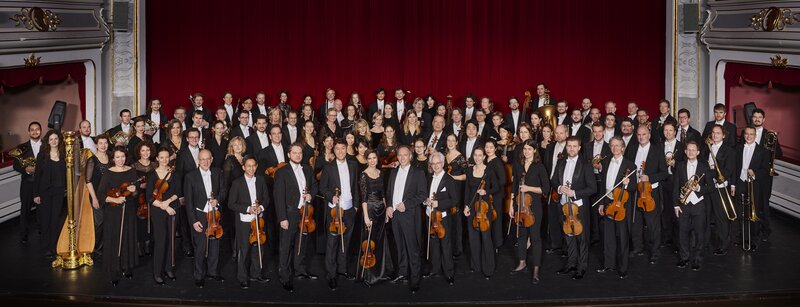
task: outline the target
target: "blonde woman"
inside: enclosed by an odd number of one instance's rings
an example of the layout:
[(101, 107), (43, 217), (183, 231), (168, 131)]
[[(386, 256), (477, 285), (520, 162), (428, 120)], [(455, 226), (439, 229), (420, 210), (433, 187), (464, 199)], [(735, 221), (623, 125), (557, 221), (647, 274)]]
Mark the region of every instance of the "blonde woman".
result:
[(422, 131), (421, 124), (419, 118), (414, 110), (410, 110), (406, 112), (404, 120), (403, 128), (402, 132), (399, 137), (400, 141), (400, 144), (406, 145), (410, 145), (416, 139), (421, 137)]

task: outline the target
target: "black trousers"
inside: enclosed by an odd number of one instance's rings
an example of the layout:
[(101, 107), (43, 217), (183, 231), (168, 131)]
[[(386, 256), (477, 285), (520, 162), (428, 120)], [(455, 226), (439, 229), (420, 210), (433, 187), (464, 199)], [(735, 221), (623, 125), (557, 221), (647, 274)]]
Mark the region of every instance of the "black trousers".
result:
[(64, 206), (65, 199), (63, 193), (58, 193), (57, 195), (49, 194), (40, 195), (40, 202), (38, 210), (37, 208), (39, 220), (41, 225), (42, 241), (42, 247), (45, 253), (51, 253), (55, 254), (56, 250), (56, 246), (63, 222), (61, 218), (61, 213)]
[(342, 248), (342, 239), (338, 234), (334, 234), (328, 231), (331, 223), (333, 222), (331, 214), (331, 208), (325, 205), (324, 209), (326, 217), (326, 226), (324, 230), (327, 236), (325, 262), (326, 276), (329, 280), (337, 278), (337, 274), (347, 274), (348, 257), (350, 250), (348, 246), (354, 230), (355, 209), (351, 208), (347, 210), (343, 210), (342, 220), (346, 229), (343, 235), (344, 245), (344, 252)]
[[(596, 209), (596, 205), (592, 210), (589, 210), (589, 224), (591, 232), (590, 233), (590, 238), (591, 242), (602, 240), (604, 237), (602, 233), (604, 229), (603, 224), (603, 218)], [(590, 198), (592, 205), (605, 194), (604, 189), (598, 189), (603, 191), (600, 191)], [(601, 187), (601, 178), (599, 174), (595, 174), (597, 187)]]
[(492, 226), (491, 227), (492, 236), (494, 247), (498, 248), (503, 245), (504, 235), (505, 234), (503, 225), (505, 225), (503, 221), (507, 216), (504, 212), (504, 207), (503, 203), (504, 199), (504, 191), (493, 195), (493, 201), (492, 205), (497, 214), (497, 218), (493, 221), (491, 221)]
[(675, 247), (677, 247), (679, 238), (678, 223), (674, 213), (674, 206), (672, 196), (673, 191), (672, 188), (673, 182), (671, 178), (658, 188), (662, 190), (661, 201), (662, 206), (661, 221), (661, 242), (670, 243)]
[(730, 232), (732, 221), (727, 218), (720, 195), (724, 196), (724, 190), (718, 189), (720, 193), (713, 191), (710, 195), (712, 207), (712, 217), (715, 226), (712, 235), (717, 244), (716, 248), (724, 250), (728, 249), (731, 241)]
[(463, 214), (463, 210), (464, 202), (469, 201), (461, 199), (463, 196), (464, 182), (460, 181), (455, 181), (456, 193), (459, 197), (459, 199), (453, 208), (456, 208), (455, 213), (452, 208), (447, 215), (451, 216), (450, 221), (452, 232), (450, 236), (453, 247), (452, 250), (454, 255), (460, 255), (464, 252), (465, 220)]
[[(635, 205), (638, 198), (638, 193), (632, 206), (634, 210), (630, 210), (626, 213), (635, 214), (635, 217), (631, 215), (632, 221), (632, 228), (631, 228), (633, 247), (634, 251), (644, 251), (645, 244), (647, 244), (651, 258), (658, 258), (660, 255), (659, 248), (661, 240), (661, 215), (663, 211), (661, 188), (662, 182), (658, 188), (652, 189), (652, 196), (656, 204), (655, 209), (650, 212), (646, 212)], [(646, 227), (646, 235), (645, 232), (645, 225)]]
[[(541, 232), (542, 220), (542, 214), (543, 210), (541, 205), (532, 205), (530, 209), (534, 216), (534, 224), (530, 227), (524, 227), (523, 225), (519, 225), (519, 234), (517, 240), (517, 249), (516, 253), (519, 260), (531, 262), (535, 266), (541, 266), (542, 260), (542, 252), (543, 250)], [(515, 233), (516, 223), (510, 227), (512, 227), (511, 231)], [(528, 248), (527, 243), (530, 238), (531, 244), (530, 248)], [(533, 194), (533, 197), (541, 197), (537, 194)]]
[[(305, 260), (311, 241), (306, 238), (314, 236), (302, 235), (302, 238), (298, 238), (300, 216), (295, 213), (287, 212), (287, 216), (289, 225), (287, 230), (280, 228), (279, 257), (279, 278), (282, 283), (291, 283), (294, 274), (307, 274)], [(303, 240), (300, 250), (300, 255), (298, 255), (298, 244), (301, 239)], [(316, 230), (320, 232), (325, 230)]]
[(234, 225), (236, 229), (235, 234), (237, 245), (237, 279), (240, 283), (248, 281), (250, 277), (255, 278), (262, 276), (263, 272), (263, 266), (266, 266), (265, 248), (266, 243), (260, 246), (257, 244), (250, 244), (249, 239), (251, 232), (251, 223), (239, 221), (239, 215), (236, 213)]
[[(92, 206), (95, 234), (95, 243), (94, 252), (102, 252), (103, 248), (103, 225), (104, 221), (103, 208), (96, 209)], [(99, 201), (99, 205), (103, 203), (103, 201)], [(174, 229), (172, 235), (174, 238)]]
[(174, 268), (175, 264), (174, 251), (174, 245), (176, 221), (176, 215), (170, 216), (162, 209), (151, 206), (149, 210), (154, 210), (151, 213), (153, 244), (153, 272), (154, 276), (161, 277), (166, 272), (171, 272)]
[(471, 226), (475, 216), (475, 211), (471, 211), (471, 215), (466, 220), (467, 224), (466, 227), (467, 231), (470, 257), (470, 268), (476, 271), (480, 271), (486, 276), (492, 276), (495, 270), (495, 250), (492, 242), (491, 229), (483, 232)]
[[(617, 269), (621, 272), (627, 272), (628, 268), (629, 254), (629, 229), (631, 206), (629, 201), (625, 206), (626, 210), (626, 217), (621, 221), (616, 221), (611, 217), (604, 217), (602, 220), (604, 237), (603, 241), (604, 267), (608, 268)], [(606, 206), (611, 202), (606, 198), (602, 203)]]
[(420, 230), (419, 220), (419, 207), (409, 209), (407, 204), (405, 212), (394, 211), (391, 223), (398, 256), (398, 267), (397, 274), (408, 276), (409, 280), (409, 285), (412, 287), (419, 285), (421, 274), (420, 243), (419, 241), (420, 237), (418, 234)]
[(188, 252), (193, 250), (193, 238), (195, 231), (191, 225), (189, 225), (187, 216), (184, 207), (180, 207), (176, 215), (177, 217), (177, 224), (178, 230), (181, 236), (181, 245), (184, 252)]
[[(586, 270), (588, 261), (588, 244), (590, 228), (588, 221), (588, 214), (587, 210), (591, 210), (590, 205), (584, 199), (584, 204), (579, 207), (577, 218), (581, 221), (584, 230), (578, 235), (568, 235), (563, 233), (563, 228), (561, 229), (567, 246), (567, 252), (568, 256), (567, 263), (567, 267), (574, 267), (580, 270)], [(566, 217), (562, 213), (561, 218), (562, 223), (564, 222)], [(560, 209), (559, 212), (563, 212)]]
[(28, 234), (32, 215), (31, 210), (34, 204), (33, 201), (33, 190), (32, 183), (26, 182), (23, 180), (20, 186), (20, 204), (21, 202), (20, 211), (20, 238), (27, 239)]
[[(706, 199), (695, 205), (681, 205), (682, 212), (678, 218), (680, 233), (680, 260), (691, 260), (697, 262), (701, 262), (701, 256), (704, 234), (706, 227), (705, 223), (706, 221)], [(691, 234), (693, 231), (695, 235), (692, 241)]]
[(218, 276), (219, 248), (220, 240), (212, 237), (211, 238), (207, 237), (205, 231), (207, 228), (207, 219), (205, 213), (197, 211), (198, 212), (194, 212), (203, 227), (203, 231), (197, 233), (192, 226), (192, 239), (195, 253), (194, 260), (193, 278), (196, 280), (202, 280), (206, 275), (211, 276)]
[(764, 189), (761, 193), (763, 201), (762, 201), (757, 204), (759, 208), (758, 211), (758, 216), (760, 220), (760, 231), (761, 237), (765, 238), (769, 237), (771, 233), (771, 229), (770, 225), (771, 221), (771, 213), (770, 200), (772, 193), (773, 177), (769, 177), (765, 179)]
[[(430, 248), (430, 255), (429, 259), (431, 267), (431, 273), (441, 273), (448, 278), (453, 278), (454, 274), (454, 268), (452, 248), (452, 238), (454, 234), (450, 225), (455, 216), (452, 216), (448, 213), (447, 217), (443, 217), (442, 224), (445, 230), (445, 236), (441, 238), (435, 235), (429, 235), (428, 237)], [(422, 232), (428, 233), (428, 224)], [(426, 257), (427, 255), (427, 245), (426, 247)]]
[(563, 217), (560, 201), (554, 201), (550, 198), (548, 193), (549, 203), (547, 213), (547, 224), (550, 241), (550, 245), (551, 249), (563, 249), (564, 237), (562, 229)]

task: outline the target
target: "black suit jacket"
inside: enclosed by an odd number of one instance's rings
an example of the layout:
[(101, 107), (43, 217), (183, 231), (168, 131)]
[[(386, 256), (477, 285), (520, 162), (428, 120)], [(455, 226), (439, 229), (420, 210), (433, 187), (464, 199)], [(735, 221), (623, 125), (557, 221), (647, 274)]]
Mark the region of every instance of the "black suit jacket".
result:
[[(366, 119), (367, 119), (370, 124), (372, 123), (372, 118), (373, 114), (377, 112), (382, 114), (383, 110), (383, 109), (378, 107), (378, 102), (377, 100), (368, 106), (367, 110), (367, 114), (365, 114)], [(384, 101), (384, 105), (388, 103), (385, 99)]]
[[(598, 191), (595, 177), (593, 173), (593, 169), (589, 163), (584, 161), (578, 157), (571, 181), (570, 180), (571, 189), (575, 190), (575, 195), (574, 200), (583, 200), (583, 205), (588, 207), (592, 203), (588, 203), (589, 197)], [(556, 188), (562, 185), (566, 184), (566, 182), (562, 182), (567, 160), (566, 156), (564, 159), (560, 159), (556, 168), (555, 174), (551, 179), (551, 186)]]
[[(720, 165), (711, 169), (713, 177), (717, 177), (716, 168), (718, 167), (730, 185), (735, 183), (732, 180), (733, 176), (739, 173), (734, 174), (736, 165), (735, 151), (732, 147), (728, 147), (724, 142), (720, 147), (715, 158)], [(704, 162), (710, 167), (712, 160), (710, 157), (711, 150), (708, 145), (703, 144), (703, 150), (701, 150), (701, 155), (697, 159)]]
[[(582, 145), (582, 153), (583, 159), (591, 164), (594, 157), (594, 140), (587, 142)], [(609, 143), (604, 142), (601, 149), (600, 157), (607, 159), (612, 156), (610, 149)]]
[[(644, 161), (646, 165), (643, 173), (648, 176), (651, 183), (656, 183), (664, 181), (668, 178), (669, 175), (667, 167), (663, 147), (664, 146), (650, 142), (650, 147), (646, 158)], [(632, 148), (626, 153), (625, 158), (634, 163), (636, 163), (636, 156), (640, 148), (639, 144), (632, 140)], [(636, 165), (637, 168), (642, 166), (640, 165)]]
[[(122, 131), (121, 124), (119, 124), (109, 129), (105, 132), (109, 137), (109, 138), (114, 136), (117, 133), (121, 131)], [(131, 132), (132, 133), (134, 129), (133, 125), (133, 121), (132, 120), (130, 124), (130, 128), (129, 132)], [(110, 146), (112, 145), (114, 144), (110, 144)]]
[(268, 131), (267, 134), (267, 144), (262, 149), (262, 145), (257, 133), (258, 132), (254, 132), (249, 135), (246, 139), (247, 153), (257, 157), (260, 152), (264, 149), (269, 146), (270, 141)]
[(520, 124), (525, 123), (527, 122), (527, 118), (529, 118), (527, 112), (523, 114), (522, 110), (519, 110), (519, 114), (518, 121), (515, 125), (512, 114), (509, 110), (509, 113), (505, 115), (504, 122), (505, 126), (510, 128), (513, 135), (516, 135), (518, 131), (519, 127)]
[[(404, 202), (407, 212), (417, 209), (428, 196), (426, 176), (424, 170), (413, 167), (409, 165), (408, 173), (405, 184), (405, 187), (402, 199), (393, 199), (394, 186), (397, 178), (397, 173), (400, 167), (391, 170), (385, 196), (387, 202), (387, 206), (392, 206), (397, 203)], [(394, 218), (398, 217), (399, 212), (395, 212)]]
[(183, 147), (185, 148), (180, 149), (176, 158), (175, 165), (176, 168), (175, 173), (183, 177), (188, 173), (198, 168), (198, 164), (195, 161), (188, 146)]
[[(729, 122), (726, 120), (723, 124), (723, 129), (726, 135), (723, 140), (724, 144), (732, 149), (736, 147), (736, 128), (734, 124)], [(705, 140), (711, 133), (711, 128), (715, 125), (716, 121), (710, 121), (706, 123), (706, 124), (702, 134), (702, 139)]]
[[(672, 193), (673, 201), (673, 206), (677, 207), (681, 205), (679, 201), (682, 187), (688, 181), (687, 166), (688, 161), (677, 162), (674, 173), (677, 179), (674, 182)], [(714, 189), (713, 178), (710, 174), (709, 165), (698, 160), (698, 164), (695, 173), (698, 177), (705, 173), (705, 177), (700, 182), (700, 192), (695, 192), (698, 197), (703, 197), (710, 193)], [(708, 201), (705, 198), (703, 202)]]
[[(256, 156), (259, 166), (257, 172), (259, 174), (264, 174), (265, 170), (269, 167), (274, 167), (279, 163), (278, 158), (276, 154), (275, 148), (271, 144), (259, 152)], [(283, 161), (289, 162), (288, 154), (289, 148), (286, 144), (281, 144), (283, 151)]]
[[(701, 134), (699, 131), (690, 126), (689, 127), (686, 133), (687, 137), (687, 140), (680, 139), (682, 140), (679, 140), (685, 144), (688, 140), (693, 140), (699, 144), (701, 150), (704, 145), (702, 144), (705, 144)], [(679, 139), (680, 137), (681, 132), (681, 127), (677, 127), (676, 130), (676, 135)]]
[[(443, 153), (445, 152), (447, 135), (442, 131), (439, 136), (436, 143), (433, 147), (439, 152)], [(433, 130), (429, 132), (422, 134), (424, 135), (423, 139), (426, 144), (426, 146), (430, 144), (431, 138), (433, 134)]]
[(734, 182), (738, 191), (745, 192), (747, 187), (745, 182), (740, 179), (741, 170), (744, 168), (748, 169), (752, 169), (755, 174), (755, 179), (754, 184), (759, 187), (764, 188), (766, 182), (769, 178), (769, 170), (770, 152), (762, 146), (757, 144), (750, 162), (749, 165), (744, 165), (744, 144), (739, 144), (735, 152), (735, 168), (733, 176), (735, 177)]
[[(622, 181), (622, 180), (628, 172), (633, 171), (637, 168), (633, 161), (626, 159), (623, 155), (622, 163), (614, 177), (614, 182), (610, 184), (613, 186)], [(609, 166), (613, 157), (610, 156), (601, 162), (602, 170), (600, 177), (600, 186), (598, 186), (598, 193), (602, 195), (608, 192), (606, 188), (608, 185), (607, 178)], [(623, 186), (629, 193), (632, 196), (637, 188), (637, 178), (636, 174), (633, 174), (628, 177), (630, 181), (627, 186)], [(634, 198), (629, 196), (629, 202), (632, 202)]]
[[(183, 180), (183, 193), (186, 206), (187, 218), (190, 225), (199, 221), (205, 226), (207, 220), (203, 218), (205, 213), (197, 210), (203, 210), (208, 199), (208, 191), (205, 189), (200, 169), (196, 169), (186, 174)], [(211, 185), (214, 196), (220, 204), (224, 203), (227, 191), (223, 187), (224, 181), (222, 177), (222, 172), (219, 168), (210, 167), (211, 177)]]
[[(455, 181), (445, 170), (443, 176), (435, 190), (436, 194), (435, 198), (438, 202), (437, 210), (443, 212), (447, 212), (451, 207), (455, 207), (460, 196), (456, 189), (456, 185)], [(429, 188), (433, 181), (432, 175), (427, 178), (428, 182), (426, 187)], [(425, 194), (429, 196), (430, 189), (427, 189)]]
[(558, 162), (562, 161), (567, 155), (566, 150), (566, 145), (561, 152), (555, 152), (555, 146), (556, 142), (551, 142), (547, 147), (544, 154), (543, 159), (543, 163), (549, 175), (553, 175), (551, 173), (553, 169), (553, 157), (558, 155), (560, 153), (562, 154), (562, 158), (559, 158)]
[[(297, 179), (292, 168), (292, 164), (290, 162), (287, 166), (280, 169), (276, 172), (275, 181), (273, 189), (274, 199), (278, 222), (288, 220), (292, 224), (299, 222), (300, 212), (297, 207), (300, 201), (300, 193), (307, 187), (299, 187), (297, 183)], [(301, 165), (302, 169), (310, 195), (317, 195), (318, 185), (310, 167), (307, 165)], [(293, 219), (290, 220), (290, 214)]]
[[(585, 126), (586, 125), (581, 124), (578, 129), (577, 134), (575, 134), (580, 140), (581, 144), (589, 142), (591, 140), (592, 136), (591, 130)], [(571, 122), (569, 126), (568, 124), (569, 131), (568, 132), (571, 137), (574, 128)]]
[[(21, 176), (21, 182), (20, 190), (30, 189), (26, 191), (32, 191), (35, 180), (35, 172), (30, 174), (26, 172), (24, 167), (20, 164), (19, 160), (15, 159), (13, 165), (13, 169), (18, 172)], [(35, 159), (31, 145), (30, 141), (18, 145), (18, 148), (22, 148), (22, 154), (20, 155), (20, 159), (31, 158)], [(42, 142), (46, 142), (46, 140), (42, 140)], [(80, 140), (80, 138), (77, 139)]]
[[(288, 128), (288, 124), (284, 124), (281, 129), (282, 133), (282, 142), (286, 144), (291, 144), (290, 136)], [(302, 128), (299, 126), (295, 126), (296, 128), (296, 141), (300, 139), (300, 136)]]
[[(342, 188), (341, 179), (339, 174), (336, 160), (334, 160), (324, 166), (319, 187), (319, 191), (324, 197), (326, 202), (331, 202), (335, 193), (336, 188)], [(346, 159), (349, 175), (350, 192), (353, 198), (353, 206), (357, 208), (360, 206), (360, 192), (358, 188), (358, 166), (356, 161), (348, 159)]]
[[(187, 128), (192, 126), (193, 124), (193, 119), (192, 121), (193, 114), (196, 109), (194, 107), (190, 107), (192, 108), (186, 110), (186, 117), (184, 121), (186, 125)], [(211, 125), (212, 124), (211, 117), (212, 110), (205, 106), (204, 106), (202, 112), (203, 110), (203, 119)]]
[[(243, 130), (242, 131), (241, 125), (237, 125), (232, 128), (231, 127), (230, 138), (232, 138), (237, 136), (245, 138), (244, 137)], [(247, 127), (248, 132), (248, 137), (256, 132), (254, 129), (250, 127)], [(247, 150), (247, 148), (244, 149)]]
[[(236, 213), (248, 214), (247, 210), (252, 206), (255, 201), (258, 201), (259, 205), (265, 208), (269, 205), (269, 189), (263, 176), (256, 174), (256, 180), (255, 184), (256, 190), (256, 199), (251, 199), (245, 176), (240, 177), (234, 180), (231, 185), (227, 203), (230, 210)], [(239, 216), (233, 217), (238, 221)]]
[[(467, 134), (462, 133), (464, 136), (461, 140), (458, 145), (459, 147), (459, 151), (463, 154), (465, 158), (469, 156), (471, 158), (467, 159), (472, 162), (471, 153), (467, 154), (467, 144), (468, 140), (465, 135)], [(477, 137), (474, 145), (472, 149), (478, 148), (483, 146), (483, 142), (480, 137)]]
[(326, 115), (328, 109), (333, 107), (334, 104), (331, 102), (330, 108), (328, 105), (327, 99), (326, 101), (323, 101), (318, 110), (317, 119), (320, 124), (324, 124), (327, 118)]

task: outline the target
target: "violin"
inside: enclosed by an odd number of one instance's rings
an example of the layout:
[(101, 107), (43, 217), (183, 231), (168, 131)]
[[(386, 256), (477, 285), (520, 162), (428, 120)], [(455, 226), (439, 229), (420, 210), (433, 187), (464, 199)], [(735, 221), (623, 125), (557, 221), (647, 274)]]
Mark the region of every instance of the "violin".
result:
[[(342, 210), (338, 203), (336, 203), (336, 206), (330, 210), (331, 222), (329, 226), (329, 232), (336, 235), (342, 235), (347, 230), (346, 226), (343, 222)], [(340, 189), (337, 187), (335, 191), (335, 196), (338, 197), (340, 196)]]
[[(575, 203), (571, 197), (567, 196), (567, 202), (562, 207), (562, 211), (565, 217), (565, 220), (562, 226), (563, 230), (566, 235), (571, 235), (576, 236), (581, 234), (583, 230), (583, 227), (578, 217), (579, 210), (579, 206)], [(571, 186), (569, 181), (567, 181), (565, 186), (569, 187)]]
[(137, 217), (141, 219), (146, 219), (149, 215), (149, 207), (147, 203), (146, 198), (144, 193), (140, 193), (138, 197), (138, 205), (136, 213)]
[(534, 224), (535, 218), (533, 214), (530, 209), (533, 200), (530, 194), (522, 192), (521, 189), (526, 174), (522, 173), (519, 193), (515, 197), (515, 201), (518, 207), (514, 215), (513, 220), (517, 225), (521, 225), (527, 228), (532, 226)]
[[(487, 217), (487, 213), (489, 212), (489, 203), (483, 199), (483, 195), (479, 195), (478, 199), (474, 200), (473, 206), (475, 210), (475, 216), (472, 221), (472, 227), (481, 231), (481, 232), (485, 232), (489, 230), (490, 226), (490, 222)], [(478, 189), (485, 189), (485, 178), (481, 180), (480, 185)]]
[(268, 167), (265, 172), (267, 175), (273, 178), (275, 178), (275, 175), (278, 170), (287, 165), (287, 163), (285, 162), (281, 162), (276, 165), (272, 167)]
[(398, 161), (396, 151), (389, 151), (387, 155), (383, 157), (380, 158), (380, 161), (382, 165), (390, 165), (393, 163)]
[[(314, 207), (310, 202), (306, 202), (301, 210), (301, 220), (299, 225), (301, 234), (313, 233), (316, 228), (316, 223), (314, 217)], [(306, 187), (303, 194), (308, 194), (308, 188)]]
[(153, 195), (154, 199), (160, 201), (164, 200), (163, 194), (169, 189), (169, 183), (168, 181), (174, 171), (174, 166), (170, 166), (167, 174), (164, 179), (157, 179), (155, 183), (155, 187), (153, 191)]
[[(249, 244), (256, 244), (259, 246), (265, 244), (267, 237), (266, 232), (265, 234), (264, 227), (265, 223), (263, 217), (258, 216), (250, 223), (251, 231), (249, 238)], [(254, 204), (255, 208), (259, 206), (258, 199)]]
[[(220, 212), (215, 205), (207, 214), (207, 223), (206, 234), (207, 238), (212, 237), (219, 239), (223, 235), (223, 231), (222, 227), (220, 223), (221, 216)], [(213, 191), (209, 197), (209, 201), (215, 199)]]
[(554, 189), (551, 189), (550, 197), (552, 201), (558, 201), (560, 197), (559, 196), (558, 192), (556, 188), (552, 188)]
[[(625, 219), (626, 213), (625, 203), (627, 203), (629, 196), (629, 192), (621, 186), (619, 186), (613, 190), (613, 199), (611, 203), (606, 207), (605, 214), (607, 217), (611, 218), (615, 221), (622, 221)], [(628, 173), (631, 171), (627, 168), (624, 173)]]
[[(639, 197), (637, 201), (637, 207), (640, 208), (646, 212), (652, 212), (655, 208), (655, 202), (652, 196), (652, 187), (651, 182), (641, 182), (641, 180), (638, 184)], [(641, 172), (644, 173), (646, 162), (642, 162)]]
[[(443, 216), (441, 211), (432, 209), (430, 219), (430, 225), (429, 236), (435, 236), (441, 239), (446, 235), (446, 231), (442, 223)], [(436, 193), (433, 193), (432, 200), (436, 200)]]
[[(107, 193), (108, 197), (116, 198), (121, 197), (129, 197), (134, 193), (127, 189), (128, 186), (135, 185), (145, 180), (145, 177), (141, 177), (133, 182), (122, 182), (119, 186), (109, 189)], [(109, 202), (109, 205), (118, 206), (123, 203), (119, 203)]]
[(376, 265), (376, 258), (374, 253), (375, 247), (375, 241), (371, 240), (372, 227), (369, 228), (368, 236), (366, 240), (362, 241), (359, 260), (359, 264), (362, 268), (362, 277), (364, 274), (364, 270), (372, 268)]

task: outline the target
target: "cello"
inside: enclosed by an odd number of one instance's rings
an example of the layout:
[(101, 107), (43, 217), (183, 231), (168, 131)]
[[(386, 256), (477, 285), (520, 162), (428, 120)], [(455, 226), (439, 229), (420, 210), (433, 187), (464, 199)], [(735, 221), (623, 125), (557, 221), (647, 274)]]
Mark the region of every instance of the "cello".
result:
[[(646, 212), (652, 212), (655, 208), (655, 202), (652, 196), (652, 186), (650, 181), (642, 182), (641, 180), (638, 184), (639, 197), (637, 201), (637, 207), (640, 208)], [(645, 170), (646, 164), (643, 160), (641, 168), (641, 174), (643, 174)]]
[[(579, 206), (573, 201), (572, 197), (567, 195), (567, 201), (562, 207), (562, 212), (565, 216), (565, 220), (562, 225), (563, 230), (566, 235), (576, 236), (581, 234), (583, 230), (583, 227), (578, 216), (579, 210)], [(565, 185), (569, 188), (571, 187), (570, 181), (567, 181)]]

